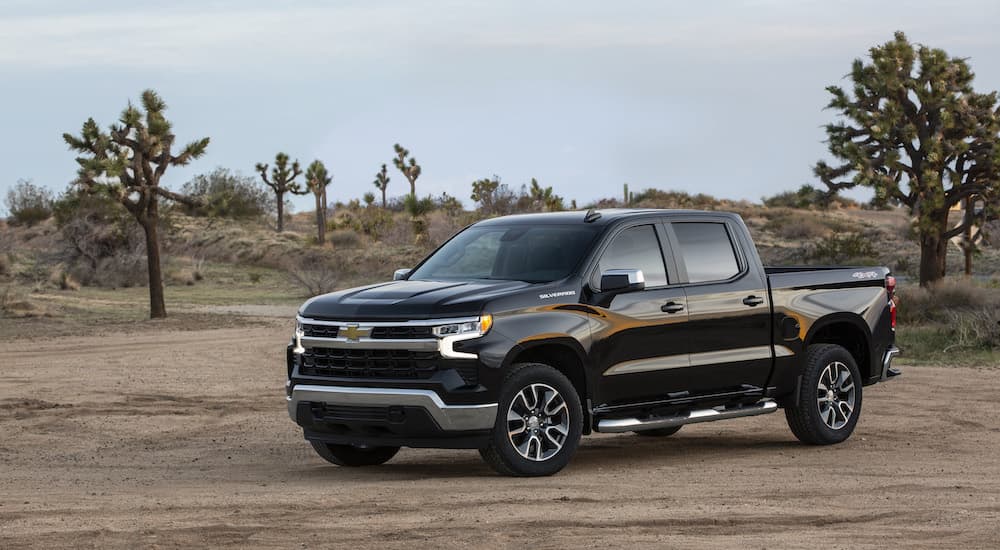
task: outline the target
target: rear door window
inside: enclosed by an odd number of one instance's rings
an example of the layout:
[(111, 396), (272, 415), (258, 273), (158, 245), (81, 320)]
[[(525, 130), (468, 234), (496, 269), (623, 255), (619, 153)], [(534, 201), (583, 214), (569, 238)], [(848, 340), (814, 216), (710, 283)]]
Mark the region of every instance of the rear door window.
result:
[(679, 253), (686, 268), (689, 282), (693, 283), (726, 280), (739, 274), (741, 270), (731, 238), (724, 223), (710, 222), (675, 222), (671, 224), (680, 248)]

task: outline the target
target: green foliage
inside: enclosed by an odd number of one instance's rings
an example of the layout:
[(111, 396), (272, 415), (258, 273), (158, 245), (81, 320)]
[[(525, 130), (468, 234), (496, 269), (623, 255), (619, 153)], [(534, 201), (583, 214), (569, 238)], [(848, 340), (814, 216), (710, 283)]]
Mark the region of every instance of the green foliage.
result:
[(7, 192), (6, 204), (10, 214), (8, 221), (13, 225), (25, 225), (30, 227), (51, 217), (53, 205), (53, 197), (51, 191), (40, 186), (35, 185), (29, 180), (18, 180), (14, 187)]
[(878, 205), (896, 201), (907, 206), (916, 218), (922, 247), (920, 277), (923, 286), (944, 277), (947, 239), (961, 233), (975, 218), (969, 215), (958, 228), (949, 228), (948, 209), (969, 196), (977, 196), (993, 205), (1000, 197), (1000, 120), (996, 93), (976, 93), (972, 88), (973, 74), (965, 59), (949, 57), (943, 50), (911, 44), (902, 32), (897, 32), (893, 40), (869, 50), (870, 62), (855, 59), (850, 75), (853, 95), (836, 85), (826, 88), (833, 97), (827, 107), (835, 110), (842, 120), (826, 126), (830, 153), (842, 163), (834, 167), (821, 160), (814, 166), (814, 173), (832, 191), (859, 186), (873, 188)]
[(328, 172), (323, 162), (319, 160), (314, 160), (307, 168), (305, 175), (306, 185), (307, 189), (317, 195), (325, 195), (326, 188), (332, 183), (332, 177)]
[(849, 264), (854, 263), (861, 264), (874, 263), (877, 255), (871, 238), (861, 233), (848, 233), (846, 234), (836, 234), (818, 242), (807, 254), (807, 259), (822, 264)]
[(551, 186), (543, 188), (534, 177), (532, 178), (528, 189), (528, 193), (532, 204), (532, 211), (543, 211), (548, 212), (564, 210), (563, 198), (554, 194)]
[(362, 199), (366, 206), (367, 207), (371, 207), (374, 203), (376, 199), (375, 194), (371, 192), (367, 192), (363, 195)]
[(508, 214), (512, 212), (516, 197), (505, 184), (501, 184), (499, 176), (494, 175), (492, 179), (486, 178), (475, 181), (471, 184), (472, 188), (471, 199), (479, 205), (478, 210), (487, 216)]
[(712, 196), (701, 193), (694, 195), (681, 191), (668, 191), (652, 188), (648, 188), (638, 193), (630, 193), (632, 206), (658, 208), (705, 209), (717, 209), (720, 205), (720, 201)]
[(444, 211), (448, 216), (457, 216), (463, 212), (463, 208), (462, 204), (457, 197), (451, 196), (447, 192), (443, 192), (440, 196), (434, 199), (436, 209)]
[(208, 173), (195, 176), (182, 186), (182, 192), (198, 200), (199, 206), (184, 205), (185, 213), (194, 216), (204, 216), (216, 218), (245, 219), (257, 219), (272, 215), (276, 209), (275, 197), (254, 178), (219, 167)]
[(795, 191), (787, 191), (768, 197), (762, 198), (763, 205), (770, 207), (782, 207), (802, 209), (828, 209), (832, 207), (844, 207), (857, 206), (856, 201), (842, 197), (835, 193), (818, 189), (806, 184)]
[(422, 174), (422, 169), (415, 158), (410, 156), (410, 152), (397, 143), (394, 147), (395, 158), (393, 160), (394, 165), (402, 173), (409, 183), (411, 188), (410, 193), (411, 196), (416, 196), (415, 185), (416, 180)]

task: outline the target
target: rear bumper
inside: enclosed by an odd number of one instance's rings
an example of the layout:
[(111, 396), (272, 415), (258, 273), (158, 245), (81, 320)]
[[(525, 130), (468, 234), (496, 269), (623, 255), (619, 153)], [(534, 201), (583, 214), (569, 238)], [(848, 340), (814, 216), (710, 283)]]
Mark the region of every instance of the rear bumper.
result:
[(880, 379), (880, 381), (885, 381), (901, 374), (898, 370), (892, 368), (891, 363), (894, 358), (900, 354), (902, 350), (893, 345), (888, 348), (883, 355), (882, 368)]
[(443, 402), (435, 391), (426, 389), (380, 388), (308, 385), (294, 385), (287, 397), (289, 416), (303, 428), (307, 439), (343, 444), (423, 447), (476, 448), (484, 445), (496, 420), (497, 404), (450, 405)]

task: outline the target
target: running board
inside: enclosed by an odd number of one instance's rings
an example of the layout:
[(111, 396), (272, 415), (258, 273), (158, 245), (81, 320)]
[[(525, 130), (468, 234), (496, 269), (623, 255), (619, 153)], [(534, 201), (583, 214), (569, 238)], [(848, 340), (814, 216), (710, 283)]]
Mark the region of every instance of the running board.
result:
[(597, 432), (608, 433), (617, 433), (674, 427), (689, 424), (774, 413), (779, 408), (774, 400), (763, 400), (751, 405), (733, 408), (719, 408), (692, 410), (685, 414), (666, 417), (657, 417), (646, 419), (633, 418), (605, 419), (599, 420), (597, 427)]

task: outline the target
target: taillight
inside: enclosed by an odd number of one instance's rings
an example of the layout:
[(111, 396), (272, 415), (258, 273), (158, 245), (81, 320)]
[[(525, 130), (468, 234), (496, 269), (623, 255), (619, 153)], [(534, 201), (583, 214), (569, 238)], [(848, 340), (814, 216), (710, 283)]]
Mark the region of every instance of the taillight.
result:
[(894, 276), (888, 275), (885, 280), (885, 284), (889, 301), (891, 324), (892, 329), (896, 329), (896, 322), (897, 314), (896, 299), (894, 294), (896, 286), (896, 280)]

